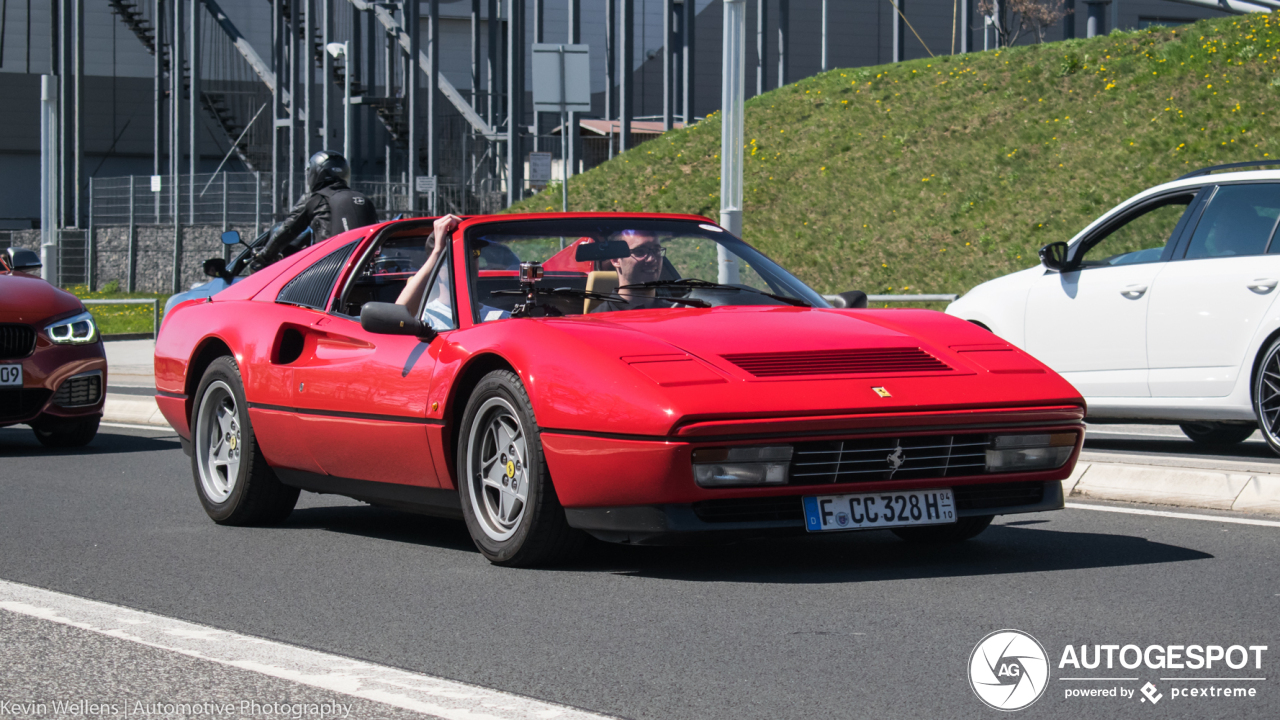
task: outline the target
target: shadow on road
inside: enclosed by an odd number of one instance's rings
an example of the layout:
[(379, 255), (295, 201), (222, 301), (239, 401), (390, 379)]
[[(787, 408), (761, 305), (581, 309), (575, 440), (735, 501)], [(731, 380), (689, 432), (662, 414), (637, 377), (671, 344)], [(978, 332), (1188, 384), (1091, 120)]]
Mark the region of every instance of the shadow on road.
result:
[(851, 533), (837, 537), (802, 537), (751, 541), (732, 546), (693, 548), (605, 548), (597, 560), (589, 564), (621, 575), (698, 582), (733, 582), (818, 584), (1045, 572), (1154, 564), (1209, 559), (1214, 556), (1200, 551), (1126, 535), (1064, 531), (1027, 526), (1035, 520), (1019, 525), (994, 525), (974, 540), (955, 545), (931, 546), (904, 543), (886, 531)]
[[(887, 531), (856, 532), (825, 537), (805, 536), (758, 538), (732, 544), (672, 547), (637, 547), (594, 542), (581, 558), (551, 571), (585, 572), (695, 582), (728, 582), (817, 584), (1044, 572), (1181, 562), (1213, 558), (1209, 553), (1127, 535), (1053, 530), (1041, 526), (1050, 520), (1031, 519), (993, 526), (976, 539), (957, 545), (929, 546), (904, 543)], [(283, 527), (318, 529), (388, 541), (476, 553), (463, 521), (428, 517), (364, 506), (297, 509)]]
[(49, 448), (40, 444), (30, 429), (24, 426), (0, 428), (0, 457), (12, 458), (33, 457), (59, 457), (75, 455), (102, 455), (145, 452), (175, 449), (181, 452), (181, 444), (176, 434), (137, 435), (113, 432), (111, 428), (102, 428), (94, 439), (87, 446), (78, 448)]
[(477, 562), (483, 562), (475, 548), (463, 521), (419, 515), (363, 505), (342, 506), (295, 509), (281, 528), (316, 529), (387, 541), (473, 552), (477, 554)]

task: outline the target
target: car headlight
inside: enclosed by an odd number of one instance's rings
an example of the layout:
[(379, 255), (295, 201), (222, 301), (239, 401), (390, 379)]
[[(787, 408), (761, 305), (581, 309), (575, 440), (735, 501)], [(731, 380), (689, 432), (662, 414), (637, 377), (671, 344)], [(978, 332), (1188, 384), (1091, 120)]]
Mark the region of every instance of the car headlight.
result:
[(45, 327), (45, 333), (52, 342), (60, 344), (86, 344), (94, 342), (98, 339), (98, 332), (92, 314), (85, 312), (62, 320)]
[(693, 466), (695, 482), (702, 487), (714, 487), (785, 484), (787, 480), (788, 469), (793, 450), (792, 446), (749, 446), (728, 448), (700, 448), (693, 452)]
[(1061, 467), (1070, 457), (1075, 447), (1077, 436), (1073, 433), (1057, 433), (1053, 434), (1003, 435), (994, 437), (991, 446), (986, 452), (986, 472), (1009, 472), (1043, 470)]

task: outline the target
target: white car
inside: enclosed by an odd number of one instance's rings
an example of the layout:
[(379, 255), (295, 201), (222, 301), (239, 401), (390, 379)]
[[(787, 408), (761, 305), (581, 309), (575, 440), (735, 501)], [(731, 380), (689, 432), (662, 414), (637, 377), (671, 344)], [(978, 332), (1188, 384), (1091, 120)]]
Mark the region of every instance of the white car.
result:
[(1210, 445), (1238, 444), (1259, 427), (1271, 448), (1280, 454), (1280, 304), (1275, 303), (1280, 275), (1280, 238), (1275, 238), (1280, 212), (1280, 171), (1223, 171), (1278, 163), (1241, 163), (1203, 169), (1136, 195), (1097, 219), (1067, 243), (1053, 242), (1040, 250), (1041, 265), (981, 284), (950, 305), (946, 312), (980, 325), (1037, 357), (1075, 385), (1087, 401), (1089, 419), (1178, 423), (1191, 439)]

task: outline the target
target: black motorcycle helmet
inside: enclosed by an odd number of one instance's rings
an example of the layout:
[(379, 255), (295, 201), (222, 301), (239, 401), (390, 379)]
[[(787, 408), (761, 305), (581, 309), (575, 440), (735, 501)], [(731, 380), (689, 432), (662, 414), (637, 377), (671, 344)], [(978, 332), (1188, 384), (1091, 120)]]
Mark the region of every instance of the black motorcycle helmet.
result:
[(346, 184), (350, 181), (350, 167), (346, 159), (341, 154), (334, 152), (321, 150), (312, 155), (308, 163), (306, 174), (307, 185), (310, 192), (314, 192), (339, 180)]

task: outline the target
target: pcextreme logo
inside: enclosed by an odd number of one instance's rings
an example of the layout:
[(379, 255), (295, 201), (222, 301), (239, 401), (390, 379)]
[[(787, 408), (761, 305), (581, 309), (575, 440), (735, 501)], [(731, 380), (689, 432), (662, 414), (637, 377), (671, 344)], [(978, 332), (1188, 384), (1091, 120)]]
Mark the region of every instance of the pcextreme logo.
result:
[(970, 657), (968, 672), (971, 687), (979, 699), (991, 708), (1003, 711), (1016, 711), (1030, 706), (1043, 695), (1049, 681), (1049, 663), (1047, 654), (1042, 645), (1030, 635), (1017, 630), (1006, 629), (990, 633), (975, 646)]

